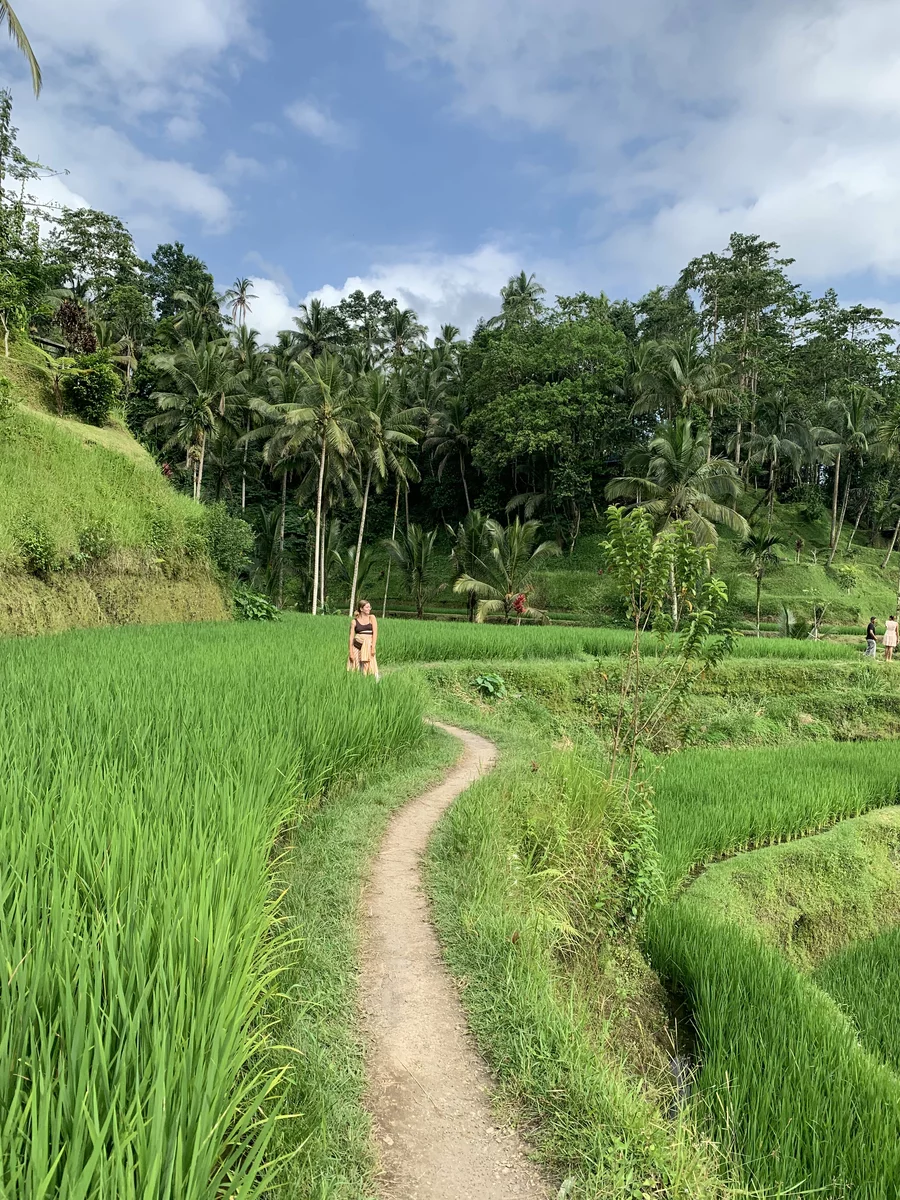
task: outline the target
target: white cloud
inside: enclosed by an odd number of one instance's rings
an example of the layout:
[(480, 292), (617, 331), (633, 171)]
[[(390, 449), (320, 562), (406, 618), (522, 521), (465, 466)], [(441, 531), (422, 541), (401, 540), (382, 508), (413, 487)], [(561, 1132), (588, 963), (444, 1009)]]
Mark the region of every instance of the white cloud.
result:
[(900, 56), (894, 0), (750, 0), (743, 6), (696, 0), (505, 0), (366, 0), (405, 54), (404, 63), (439, 64), (457, 80), (456, 111), (485, 124), (556, 134), (571, 145), (575, 158), (569, 186), (590, 193), (588, 231), (597, 241), (607, 283), (659, 281), (662, 265), (682, 266), (687, 256), (723, 243), (734, 228), (779, 240), (808, 279), (867, 270), (900, 277), (900, 149), (896, 137), (896, 115), (900, 107)]
[(279, 331), (293, 328), (293, 317), (299, 314), (297, 305), (292, 303), (283, 284), (269, 278), (253, 277), (251, 291), (257, 297), (251, 301), (247, 321), (249, 326), (258, 331), (262, 343), (273, 343)]
[(350, 145), (353, 139), (351, 130), (346, 126), (334, 118), (312, 99), (300, 99), (285, 107), (285, 114), (294, 126), (303, 133), (326, 144), (337, 147), (344, 147)]
[[(378, 289), (388, 298), (396, 298), (400, 306), (413, 308), (432, 333), (437, 333), (443, 323), (452, 323), (468, 335), (480, 317), (489, 316), (499, 311), (499, 292), (510, 276), (523, 268), (520, 256), (495, 244), (489, 243), (468, 254), (419, 254), (399, 261), (373, 265), (365, 275), (350, 277), (340, 286), (326, 285), (310, 293), (305, 300), (316, 296), (332, 306), (359, 288), (367, 293)], [(539, 273), (544, 282), (555, 273), (551, 264), (544, 264)]]
[[(136, 237), (148, 241), (172, 236), (183, 217), (195, 218), (209, 231), (225, 230), (233, 219), (230, 199), (217, 179), (183, 159), (180, 146), (204, 132), (197, 110), (214, 91), (216, 73), (230, 57), (261, 52), (249, 18), (251, 0), (80, 0), (76, 6), (66, 0), (31, 0), (27, 17), (28, 33), (43, 68), (45, 87), (37, 103), (28, 94), (20, 57), (4, 44), (0, 57), (12, 67), (16, 100), (15, 123), (21, 128), (20, 143), (26, 152), (55, 167), (70, 170), (66, 182), (49, 181), (34, 190), (71, 204), (66, 189), (88, 205), (112, 211), (126, 220)], [(220, 177), (228, 183), (240, 173), (237, 161), (226, 158)], [(159, 134), (168, 139), (169, 148), (158, 150)], [(138, 130), (153, 141), (138, 141)]]

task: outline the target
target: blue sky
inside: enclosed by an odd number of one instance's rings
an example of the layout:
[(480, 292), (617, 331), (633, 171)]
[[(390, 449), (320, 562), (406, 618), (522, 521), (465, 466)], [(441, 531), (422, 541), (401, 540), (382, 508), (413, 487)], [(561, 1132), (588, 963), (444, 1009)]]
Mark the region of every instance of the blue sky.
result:
[(45, 93), (34, 102), (15, 53), (4, 46), (2, 64), (14, 93), (23, 149), (70, 174), (44, 184), (47, 194), (65, 203), (88, 203), (124, 217), (145, 255), (161, 240), (179, 239), (208, 262), (222, 288), (239, 275), (253, 276), (258, 297), (250, 318), (267, 338), (289, 323), (292, 307), (315, 292), (332, 301), (357, 285), (380, 288), (417, 308), (433, 328), (448, 319), (469, 330), (477, 316), (495, 311), (499, 288), (514, 270), (535, 271), (551, 292), (585, 290), (636, 297), (655, 283), (671, 282), (689, 256), (723, 246), (732, 229), (762, 233), (796, 259), (796, 275), (815, 291), (834, 283), (846, 301), (878, 302), (900, 316), (900, 52), (894, 0), (630, 0), (331, 0), (18, 0), (17, 9), (44, 67)]

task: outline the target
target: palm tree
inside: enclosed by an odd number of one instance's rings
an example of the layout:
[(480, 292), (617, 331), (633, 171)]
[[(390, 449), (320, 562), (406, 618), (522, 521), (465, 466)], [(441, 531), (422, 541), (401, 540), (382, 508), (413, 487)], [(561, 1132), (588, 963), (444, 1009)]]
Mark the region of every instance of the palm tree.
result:
[[(372, 371), (361, 382), (361, 410), (356, 422), (358, 433), (356, 449), (360, 457), (360, 469), (365, 471), (365, 481), (362, 495), (361, 516), (356, 547), (355, 564), (360, 563), (370, 490), (374, 477), (377, 483), (383, 482), (398, 465), (397, 453), (406, 451), (417, 444), (419, 429), (416, 423), (421, 411), (415, 408), (400, 410), (397, 393), (388, 377), (383, 372)], [(358, 581), (354, 575), (350, 592), (350, 615), (354, 614)]]
[(241, 512), (246, 510), (247, 466), (250, 441), (247, 435), (251, 432), (252, 426), (253, 410), (249, 402), (252, 398), (265, 399), (267, 392), (267, 375), (269, 364), (258, 343), (258, 332), (242, 324), (234, 335), (233, 352), (244, 390), (246, 403), (245, 424), (245, 436), (242, 440), (243, 445), (241, 495)]
[(545, 619), (545, 613), (528, 605), (528, 598), (534, 590), (533, 571), (547, 558), (561, 553), (559, 545), (554, 541), (537, 542), (541, 526), (537, 520), (521, 521), (518, 517), (511, 523), (504, 527), (492, 518), (484, 522), (488, 546), (487, 553), (474, 558), (470, 570), (461, 574), (454, 584), (454, 592), (468, 592), (478, 598), (477, 621), (482, 622), (489, 613), (500, 612), (508, 624), (515, 615), (517, 625), (521, 622), (522, 616), (528, 614), (538, 619)]
[(812, 455), (814, 448), (812, 432), (800, 416), (790, 405), (781, 392), (759, 403), (756, 430), (751, 433), (747, 444), (749, 460), (768, 467), (768, 482), (767, 491), (769, 524), (773, 519), (778, 469), (781, 464), (788, 462), (796, 474), (802, 461)]
[(175, 320), (174, 326), (177, 333), (198, 342), (204, 336), (216, 335), (220, 332), (222, 317), (221, 309), (222, 297), (217, 293), (211, 280), (204, 280), (192, 290), (178, 290), (173, 295), (173, 299), (182, 305), (182, 310)]
[[(638, 384), (640, 396), (633, 409), (634, 414), (663, 410), (669, 419), (680, 413), (689, 416), (694, 408), (707, 412), (710, 434), (716, 410), (730, 401), (734, 394), (730, 384), (730, 367), (726, 364), (710, 361), (704, 354), (695, 330), (691, 330), (681, 338), (661, 343), (642, 361)], [(711, 455), (711, 437), (707, 449)]]
[(396, 357), (402, 357), (422, 344), (426, 331), (424, 326), (420, 323), (414, 310), (394, 308), (390, 312), (388, 316), (385, 329), (392, 353)]
[(527, 276), (524, 270), (517, 275), (512, 276), (501, 290), (501, 313), (485, 322), (486, 328), (506, 328), (512, 325), (522, 325), (535, 318), (541, 310), (541, 299), (546, 290), (536, 279), (534, 274)]
[(256, 429), (248, 431), (241, 440), (247, 445), (251, 440), (264, 442), (263, 457), (275, 478), (281, 478), (281, 498), (277, 540), (278, 587), (277, 604), (282, 607), (284, 590), (284, 554), (287, 495), (289, 476), (312, 445), (314, 433), (302, 376), (293, 368), (271, 367), (266, 376), (267, 398), (251, 397), (248, 408), (260, 416), (261, 423)]
[(750, 572), (756, 580), (756, 637), (760, 638), (761, 612), (761, 593), (763, 580), (768, 567), (778, 560), (777, 550), (782, 544), (780, 537), (771, 531), (771, 527), (755, 526), (750, 528), (740, 544), (740, 553), (749, 560)]
[(251, 292), (252, 282), (249, 278), (239, 277), (225, 293), (224, 300), (230, 304), (232, 324), (245, 326), (247, 315), (251, 310), (250, 300), (259, 298)]
[(315, 616), (318, 610), (318, 587), (320, 576), (321, 530), (323, 495), (327, 462), (329, 455), (338, 462), (345, 462), (354, 453), (350, 432), (357, 410), (355, 383), (337, 356), (325, 351), (320, 357), (303, 356), (294, 367), (303, 377), (306, 408), (303, 420), (313, 428), (319, 452), (317, 487), (312, 611)]
[(314, 297), (307, 303), (300, 303), (300, 316), (292, 319), (298, 331), (294, 338), (299, 352), (308, 354), (313, 358), (317, 358), (336, 347), (336, 331), (330, 309), (318, 298)]
[[(491, 542), (488, 532), (488, 518), (477, 509), (468, 513), (464, 521), (458, 524), (455, 530), (447, 525), (447, 531), (451, 541), (451, 556), (457, 578), (464, 576), (474, 576), (476, 565), (484, 560), (489, 553)], [(474, 623), (478, 598), (469, 590), (467, 597), (468, 620)]]
[(727, 502), (735, 500), (742, 490), (742, 483), (733, 463), (709, 455), (708, 434), (695, 436), (691, 419), (678, 417), (674, 421), (662, 423), (647, 445), (630, 452), (625, 461), (627, 475), (609, 482), (605, 495), (611, 499), (627, 499), (644, 508), (655, 517), (661, 528), (678, 519), (688, 522), (698, 544), (717, 542), (716, 525), (723, 525), (741, 534), (747, 534), (748, 522)]
[(405, 576), (406, 582), (415, 604), (417, 617), (422, 620), (424, 613), (424, 607), (431, 590), (429, 578), (432, 555), (437, 534), (437, 529), (427, 532), (414, 523), (405, 530), (383, 543), (392, 561), (396, 563)]
[[(391, 470), (395, 480), (395, 499), (392, 524), (391, 540), (395, 539), (397, 535), (398, 514), (401, 489), (408, 498), (410, 483), (416, 482), (420, 477), (416, 463), (411, 456), (400, 451), (394, 454), (394, 460)], [(392, 560), (389, 559), (386, 575), (382, 612), (382, 617), (385, 617), (389, 591)], [(407, 529), (409, 528), (408, 513), (408, 501), (407, 504)]]
[(40, 67), (28, 38), (11, 5), (7, 0), (0, 0), (0, 21), (6, 23), (10, 37), (16, 44), (18, 48), (25, 58), (31, 74), (33, 88), (35, 96), (39, 96), (42, 86), (42, 77)]
[(423, 450), (430, 451), (432, 457), (438, 464), (437, 475), (440, 480), (449, 459), (455, 456), (458, 460), (467, 513), (471, 511), (471, 507), (466, 477), (465, 456), (469, 446), (469, 437), (463, 430), (469, 410), (462, 395), (452, 395), (445, 400), (443, 407), (432, 414), (428, 434), (423, 443)]
[(348, 549), (340, 549), (332, 550), (330, 560), (337, 570), (339, 578), (344, 582), (349, 589), (355, 586), (362, 592), (375, 564), (374, 554), (369, 547), (363, 547), (357, 556), (356, 546)]
[(194, 501), (200, 502), (206, 448), (209, 436), (226, 413), (228, 402), (241, 394), (242, 386), (229, 346), (224, 341), (204, 342), (198, 345), (191, 341), (184, 341), (173, 354), (155, 356), (154, 363), (171, 381), (172, 391), (157, 391), (153, 396), (161, 412), (147, 422), (147, 429), (160, 428), (171, 435), (164, 448), (177, 445), (186, 450), (186, 466), (192, 466)]
[[(873, 406), (881, 398), (870, 389), (857, 385), (852, 385), (848, 396), (831, 399), (826, 405), (833, 432), (825, 435), (825, 449), (834, 460), (834, 472), (831, 532), (828, 565), (832, 566), (846, 514), (852, 476), (852, 464), (861, 460), (877, 442), (880, 430), (873, 411)], [(838, 514), (838, 494), (842, 460), (850, 459), (851, 468), (846, 470), (842, 502)]]

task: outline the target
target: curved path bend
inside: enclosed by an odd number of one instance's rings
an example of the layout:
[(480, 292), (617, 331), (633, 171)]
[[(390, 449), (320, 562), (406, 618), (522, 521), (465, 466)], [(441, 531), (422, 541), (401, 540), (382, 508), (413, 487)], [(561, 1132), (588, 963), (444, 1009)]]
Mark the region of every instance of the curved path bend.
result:
[(384, 1200), (545, 1200), (551, 1194), (516, 1133), (499, 1127), (491, 1106), (492, 1080), (468, 1030), (458, 996), (444, 964), (423, 886), (422, 864), (431, 832), (452, 801), (496, 761), (496, 747), (484, 738), (455, 727), (437, 725), (464, 745), (460, 759), (439, 784), (401, 808), (393, 817), (374, 863), (363, 899), (364, 924), (361, 995), (368, 1045), (369, 1106), (372, 1110), (380, 1163), (379, 1194)]

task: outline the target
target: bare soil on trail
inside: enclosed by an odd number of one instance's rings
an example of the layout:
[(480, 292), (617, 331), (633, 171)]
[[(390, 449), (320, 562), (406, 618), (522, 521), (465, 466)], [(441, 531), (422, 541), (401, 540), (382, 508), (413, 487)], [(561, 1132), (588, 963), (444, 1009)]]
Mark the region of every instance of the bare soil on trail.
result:
[(443, 962), (422, 882), (422, 863), (432, 829), (453, 800), (495, 762), (496, 750), (491, 742), (461, 729), (439, 725), (463, 743), (463, 755), (441, 783), (404, 806), (393, 817), (373, 866), (363, 900), (364, 928), (361, 997), (368, 1048), (369, 1105), (372, 1112), (380, 1164), (379, 1195), (385, 1200), (545, 1200), (554, 1193), (531, 1162), (517, 1133), (499, 1126), (491, 1106), (492, 1080), (468, 1030), (455, 988)]

